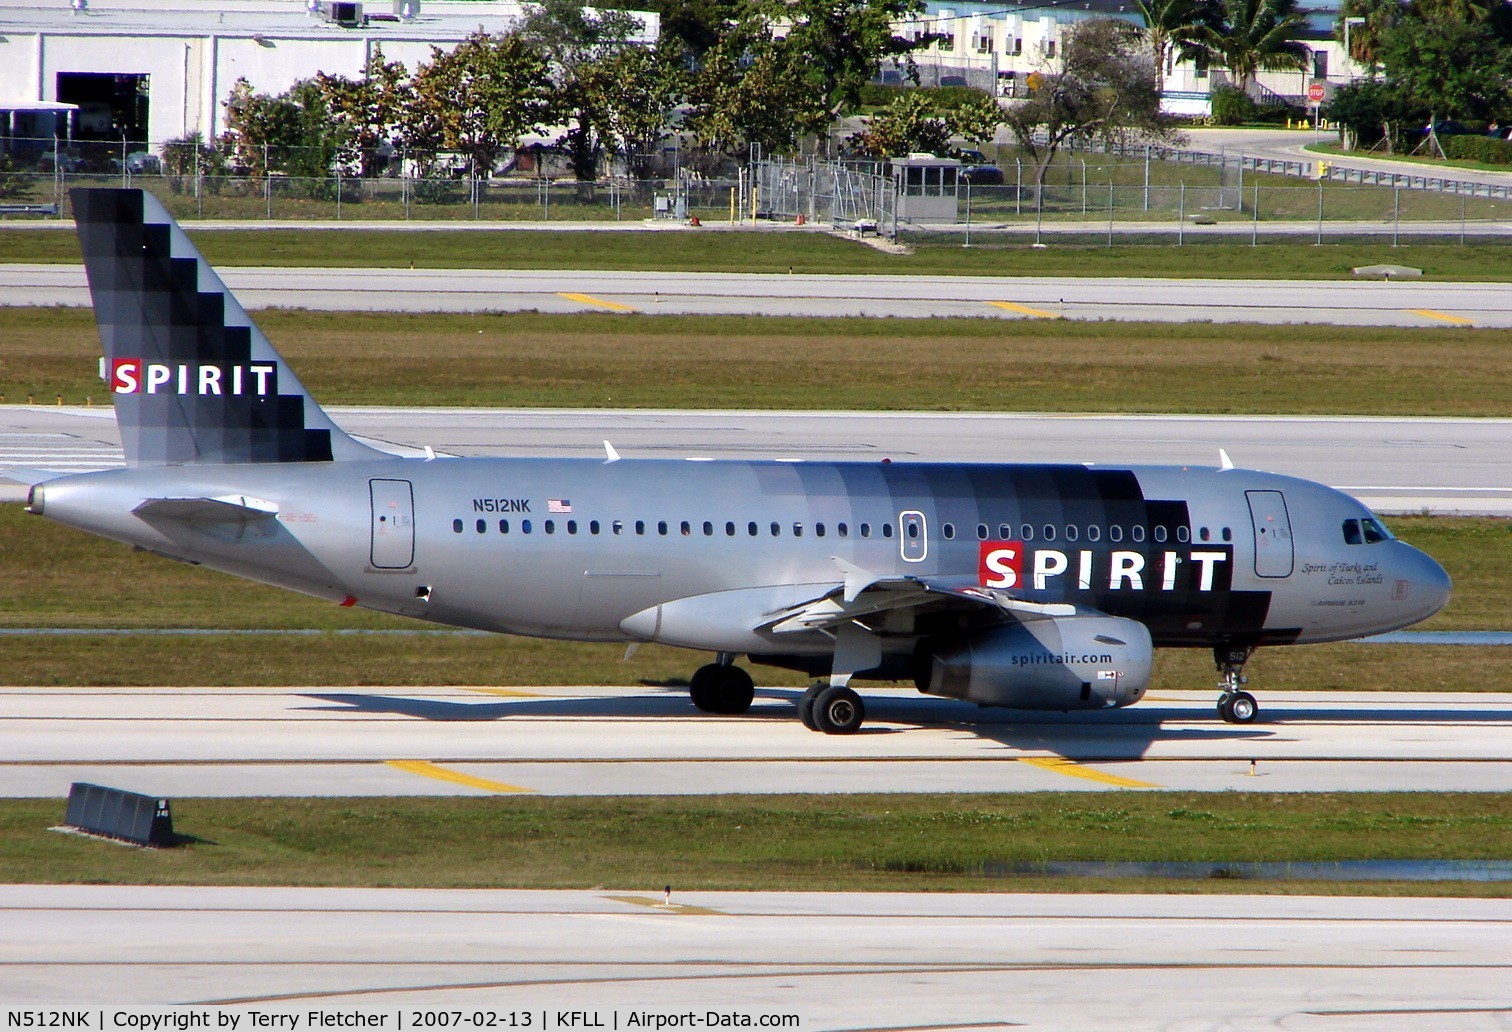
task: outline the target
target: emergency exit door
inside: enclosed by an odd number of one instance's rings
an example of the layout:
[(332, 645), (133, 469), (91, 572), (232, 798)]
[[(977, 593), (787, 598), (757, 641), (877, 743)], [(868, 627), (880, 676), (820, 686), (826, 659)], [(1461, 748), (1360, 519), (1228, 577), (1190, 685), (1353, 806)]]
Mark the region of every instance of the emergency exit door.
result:
[(1291, 575), (1294, 565), (1294, 547), (1288, 512), (1282, 491), (1246, 491), (1252, 517), (1255, 545), (1255, 573), (1262, 577), (1286, 577)]
[(414, 517), (412, 484), (403, 480), (373, 479), (370, 483), (371, 505), (371, 564), (376, 569), (406, 569), (414, 564)]

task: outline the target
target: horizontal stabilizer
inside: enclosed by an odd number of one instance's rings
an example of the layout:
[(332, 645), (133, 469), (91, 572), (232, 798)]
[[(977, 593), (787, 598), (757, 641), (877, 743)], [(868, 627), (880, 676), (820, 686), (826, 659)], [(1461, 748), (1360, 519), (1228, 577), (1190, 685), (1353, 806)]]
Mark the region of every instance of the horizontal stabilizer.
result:
[(0, 479), (19, 483), (28, 487), (67, 475), (61, 472), (29, 467), (2, 467), (0, 471)]
[(235, 495), (215, 497), (148, 499), (134, 508), (132, 513), (144, 519), (170, 519), (194, 523), (235, 523), (276, 518), (279, 509), (275, 503), (247, 496)]

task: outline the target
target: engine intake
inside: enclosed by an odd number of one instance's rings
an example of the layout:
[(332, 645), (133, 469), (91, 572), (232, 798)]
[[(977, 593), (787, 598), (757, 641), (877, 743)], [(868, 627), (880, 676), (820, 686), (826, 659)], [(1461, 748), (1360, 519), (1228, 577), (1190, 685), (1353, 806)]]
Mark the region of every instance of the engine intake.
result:
[(990, 705), (1037, 710), (1099, 709), (1137, 703), (1148, 686), (1153, 665), (1153, 647), (1147, 627), (1130, 619), (1102, 616), (1074, 616), (1001, 625), (961, 637), (934, 638), (922, 641), (916, 654), (916, 684), (921, 692)]

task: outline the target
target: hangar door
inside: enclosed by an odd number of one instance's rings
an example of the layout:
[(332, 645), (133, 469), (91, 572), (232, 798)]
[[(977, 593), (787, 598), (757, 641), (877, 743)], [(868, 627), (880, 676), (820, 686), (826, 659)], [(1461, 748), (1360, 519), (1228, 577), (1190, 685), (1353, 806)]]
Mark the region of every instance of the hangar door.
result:
[(371, 564), (378, 569), (406, 569), (414, 564), (414, 516), (412, 486), (410, 482), (402, 480), (374, 479), (370, 481), (371, 507)]
[(1294, 563), (1294, 547), (1288, 512), (1282, 491), (1246, 491), (1253, 524), (1255, 543), (1255, 573), (1262, 577), (1286, 577), (1292, 574)]

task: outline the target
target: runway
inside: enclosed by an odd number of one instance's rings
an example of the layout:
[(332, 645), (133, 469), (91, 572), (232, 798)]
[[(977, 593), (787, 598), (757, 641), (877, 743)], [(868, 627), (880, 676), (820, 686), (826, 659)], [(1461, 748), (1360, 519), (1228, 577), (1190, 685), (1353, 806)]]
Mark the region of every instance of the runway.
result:
[(791, 1014), (788, 1029), (870, 1032), (969, 1029), (1148, 1029), (1447, 1030), (1503, 1028), (1512, 1007), (1512, 967), (1504, 948), (1512, 931), (1512, 901), (1457, 899), (871, 893), (675, 893), (670, 908), (649, 886), (570, 891), (0, 886), (0, 997), (13, 1007), (48, 1003), (104, 1009), (149, 1005), (203, 1009), (212, 1027), (233, 1011), (297, 1015), (303, 1032), (310, 1011), (386, 1015), (388, 1030), (425, 1027), (421, 1012), (451, 1011), (460, 1027), (474, 1028), (474, 1013), (528, 1015), (531, 1029), (639, 1027), (629, 1017), (696, 1013), (703, 1028), (709, 1011), (771, 1021)]
[(1263, 721), (1249, 726), (1224, 725), (1213, 712), (1215, 692), (1156, 691), (1140, 705), (1119, 711), (1063, 714), (986, 709), (894, 688), (864, 688), (868, 724), (855, 736), (824, 736), (805, 730), (795, 716), (796, 689), (760, 687), (751, 712), (739, 718), (698, 714), (681, 687), (573, 688), (3, 688), (0, 693), (0, 796), (62, 798), (74, 780), (165, 796), (597, 795), (1174, 790), (1209, 791), (1512, 791), (1512, 694), (1259, 692)]
[[(482, 311), (607, 312), (651, 314), (724, 314), (930, 318), (952, 316), (1016, 319), (1073, 319), (1188, 322), (1316, 323), (1361, 326), (1447, 326), (1512, 327), (1512, 283), (1139, 279), (1087, 277), (984, 277), (695, 273), (529, 270), (437, 270), (227, 267), (218, 272), (247, 308), (279, 307), (342, 311), (478, 312)], [(0, 264), (0, 305), (89, 305), (82, 265)]]

